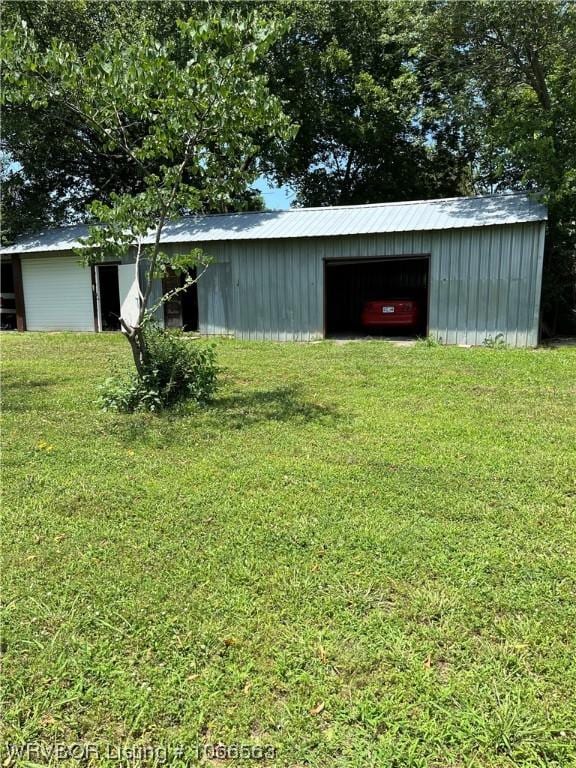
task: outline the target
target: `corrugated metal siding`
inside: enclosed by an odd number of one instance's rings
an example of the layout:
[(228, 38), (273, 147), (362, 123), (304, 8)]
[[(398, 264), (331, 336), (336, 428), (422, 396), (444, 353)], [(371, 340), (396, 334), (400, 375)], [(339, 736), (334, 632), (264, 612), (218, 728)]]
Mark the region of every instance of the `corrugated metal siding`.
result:
[(309, 242), (305, 249), (299, 241), (265, 243), (255, 242), (236, 247), (230, 261), (233, 291), (233, 326), (229, 329), (244, 339), (270, 339), (278, 341), (295, 340), (308, 340), (322, 336), (323, 310), (322, 261)]
[(231, 319), (232, 291), (231, 268), (230, 263), (212, 263), (198, 281), (198, 301), (199, 331), (204, 334), (211, 335), (228, 335), (231, 331), (232, 323)]
[(27, 326), (28, 330), (57, 330), (94, 331), (94, 318), (90, 268), (80, 265), (78, 256), (67, 256), (45, 257), (22, 257), (22, 275)]
[(488, 337), (502, 333), (507, 343), (514, 346), (531, 346), (537, 344), (540, 291), (545, 223), (535, 223), (432, 232), (415, 232), (360, 236), (206, 244), (206, 252), (230, 266), (213, 264), (199, 283), (200, 327), (202, 332), (234, 334), (243, 339), (308, 340), (322, 338), (324, 321), (324, 259), (430, 254), (429, 333), (448, 344), (480, 344)]

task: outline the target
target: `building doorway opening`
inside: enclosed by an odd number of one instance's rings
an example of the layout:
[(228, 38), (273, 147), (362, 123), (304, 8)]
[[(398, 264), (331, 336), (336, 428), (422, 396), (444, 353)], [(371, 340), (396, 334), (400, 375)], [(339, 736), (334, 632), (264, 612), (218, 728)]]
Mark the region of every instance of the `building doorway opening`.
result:
[(427, 335), (428, 321), (428, 282), (429, 256), (363, 259), (325, 260), (325, 335), (329, 337), (357, 337), (368, 336), (413, 338)]
[(120, 300), (118, 274), (118, 265), (114, 264), (98, 264), (95, 268), (97, 307), (97, 322), (99, 331), (116, 331), (120, 330)]
[[(187, 332), (193, 332), (198, 331), (199, 327), (198, 299), (197, 284), (193, 283), (185, 290), (181, 291), (164, 304), (164, 314), (165, 328), (180, 328)], [(163, 278), (163, 292), (166, 293), (184, 285), (185, 275), (174, 273)], [(189, 273), (192, 278), (196, 279), (196, 268), (190, 268)]]
[(0, 288), (0, 322), (2, 330), (15, 330), (17, 325), (16, 320), (15, 286), (14, 281), (13, 266), (11, 261), (2, 261), (1, 265)]

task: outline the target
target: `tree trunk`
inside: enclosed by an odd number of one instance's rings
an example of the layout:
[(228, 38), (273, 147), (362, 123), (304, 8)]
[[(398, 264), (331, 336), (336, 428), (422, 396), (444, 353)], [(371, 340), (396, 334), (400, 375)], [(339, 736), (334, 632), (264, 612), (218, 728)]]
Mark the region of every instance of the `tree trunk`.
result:
[(146, 360), (146, 347), (142, 329), (137, 328), (133, 328), (130, 333), (125, 331), (124, 333), (130, 345), (134, 361), (138, 376), (142, 378), (145, 370)]

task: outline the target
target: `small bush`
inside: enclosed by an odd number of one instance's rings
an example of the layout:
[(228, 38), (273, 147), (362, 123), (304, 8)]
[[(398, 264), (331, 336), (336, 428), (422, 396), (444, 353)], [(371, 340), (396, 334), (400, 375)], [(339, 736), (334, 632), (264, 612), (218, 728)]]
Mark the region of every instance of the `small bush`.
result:
[(498, 333), (495, 337), (489, 336), (482, 341), (482, 346), (487, 348), (496, 349), (504, 349), (508, 346), (505, 340), (504, 334)]
[(430, 335), (426, 337), (418, 337), (416, 343), (417, 347), (437, 347), (441, 346), (442, 341), (441, 337), (437, 338)]
[(131, 375), (115, 376), (106, 379), (100, 388), (100, 403), (103, 410), (108, 411), (126, 412), (145, 411), (157, 412), (166, 407), (159, 391), (153, 378), (146, 373), (141, 379), (136, 373)]
[(186, 339), (181, 332), (165, 330), (150, 324), (145, 331), (145, 338), (148, 360), (142, 378), (136, 374), (122, 377), (112, 377), (105, 381), (101, 389), (101, 402), (103, 409), (125, 412), (144, 411), (159, 411), (186, 400), (204, 403), (211, 401), (216, 388), (218, 370), (214, 346), (201, 345), (194, 341)]

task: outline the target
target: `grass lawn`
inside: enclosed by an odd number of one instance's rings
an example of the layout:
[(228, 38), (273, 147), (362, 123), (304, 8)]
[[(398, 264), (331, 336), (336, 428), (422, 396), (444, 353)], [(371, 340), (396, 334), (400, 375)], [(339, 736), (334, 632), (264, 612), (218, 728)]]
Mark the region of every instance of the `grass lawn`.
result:
[[(576, 765), (576, 484), (576, 349), (526, 351), (392, 346), (382, 342), (297, 344), (217, 342), (223, 384), (214, 407), (170, 416), (106, 414), (94, 404), (97, 386), (115, 363), (129, 362), (128, 345), (117, 335), (4, 334), (3, 346), (4, 598), (4, 718), (6, 742), (58, 742), (165, 746), (168, 766), (195, 766), (198, 744), (273, 746), (262, 760), (239, 760), (246, 765), (376, 768), (441, 768)], [(119, 766), (119, 761), (103, 753), (86, 761), (52, 759), (53, 764)], [(28, 757), (18, 765), (46, 764), (48, 756)], [(230, 760), (207, 760), (218, 766), (237, 764)]]

